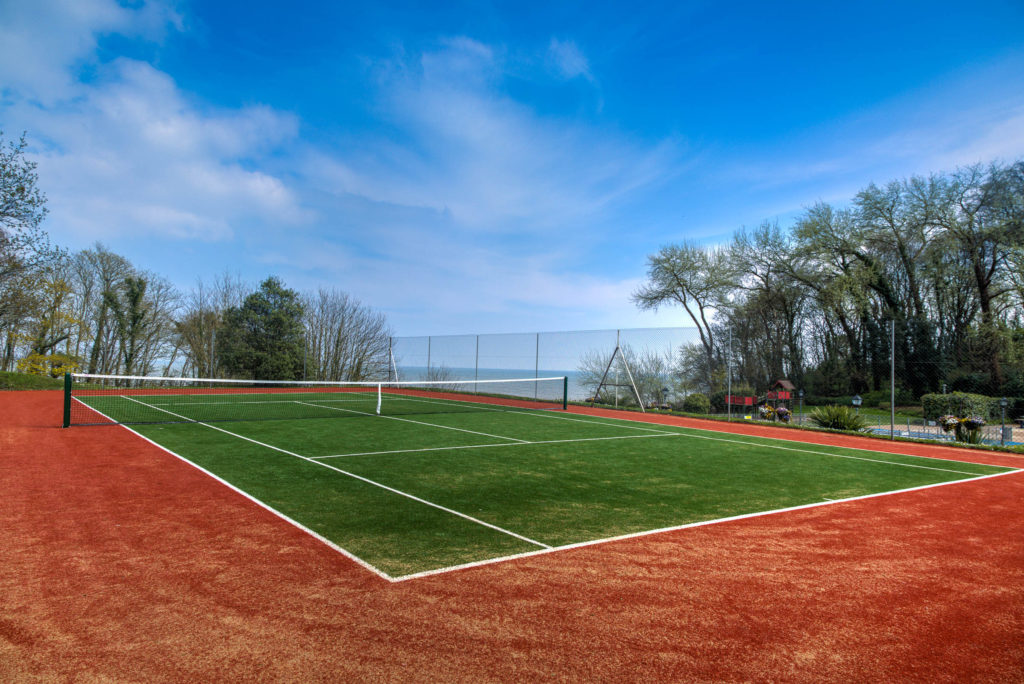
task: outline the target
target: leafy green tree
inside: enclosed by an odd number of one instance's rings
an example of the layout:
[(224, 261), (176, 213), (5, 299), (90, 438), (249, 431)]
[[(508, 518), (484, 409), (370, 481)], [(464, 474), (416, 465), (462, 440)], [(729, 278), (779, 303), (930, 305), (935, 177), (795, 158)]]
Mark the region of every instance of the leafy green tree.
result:
[(113, 317), (120, 344), (120, 350), (123, 362), (123, 372), (128, 375), (135, 375), (139, 370), (137, 366), (145, 337), (154, 323), (154, 313), (146, 300), (147, 280), (140, 276), (130, 276), (124, 279), (122, 286), (116, 290), (108, 290), (103, 293), (105, 303)]
[(261, 283), (258, 290), (248, 295), (239, 307), (232, 307), (225, 312), (223, 328), (217, 339), (217, 355), (222, 366), (229, 375), (257, 380), (292, 380), (301, 378), (303, 366), (304, 336), (303, 319), (304, 311), (298, 293), (285, 287), (277, 277), (270, 277)]
[[(737, 288), (738, 275), (732, 265), (727, 251), (718, 249), (706, 249), (694, 244), (685, 243), (663, 246), (657, 254), (648, 257), (648, 280), (632, 294), (632, 301), (642, 310), (655, 310), (664, 305), (677, 305), (684, 308), (696, 327), (706, 358), (709, 373), (719, 365), (715, 359), (716, 343), (712, 321), (714, 312), (728, 307), (727, 296)], [(710, 376), (705, 380), (711, 384)]]
[(49, 266), (60, 260), (62, 252), (50, 244), (48, 237), (40, 226), (46, 215), (46, 198), (39, 189), (35, 163), (26, 158), (27, 143), (24, 135), (16, 142), (6, 143), (0, 130), (0, 334), (3, 340), (3, 349), (0, 355), (0, 367), (7, 370), (13, 361), (20, 328), (34, 314), (38, 304), (35, 285), (41, 273)]

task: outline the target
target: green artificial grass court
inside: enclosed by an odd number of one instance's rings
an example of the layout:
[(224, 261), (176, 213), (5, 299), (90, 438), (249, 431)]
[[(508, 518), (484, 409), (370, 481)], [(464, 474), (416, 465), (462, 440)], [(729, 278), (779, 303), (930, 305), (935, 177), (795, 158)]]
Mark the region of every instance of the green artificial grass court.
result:
[[(1006, 468), (760, 438), (567, 413), (461, 406), (456, 411), (420, 405), (419, 410), (379, 416), (365, 406), (344, 411), (322, 397), (288, 397), (300, 408), (316, 407), (313, 418), (135, 425), (134, 430), (210, 472), (353, 555), (384, 576), (394, 579), (481, 561), (686, 524), (1008, 472)], [(187, 407), (166, 408), (181, 397), (135, 396), (130, 403), (158, 406), (182, 415), (191, 413)], [(124, 397), (80, 397), (81, 401), (109, 411)]]

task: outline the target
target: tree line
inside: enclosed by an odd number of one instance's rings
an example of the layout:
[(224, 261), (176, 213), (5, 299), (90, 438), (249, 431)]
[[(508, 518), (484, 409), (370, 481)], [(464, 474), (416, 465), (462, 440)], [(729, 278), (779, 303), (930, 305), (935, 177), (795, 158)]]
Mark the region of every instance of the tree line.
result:
[(39, 187), (35, 163), (26, 157), (26, 137), (6, 142), (0, 133), (0, 370), (55, 375), (68, 371), (131, 375), (169, 375), (265, 379), (359, 380), (386, 374), (391, 330), (384, 316), (336, 288), (300, 294), (271, 276), (254, 289), (230, 273), (200, 281), (188, 292), (179, 291), (164, 277), (138, 267), (101, 244), (74, 253), (53, 244), (41, 226), (46, 216), (46, 199)]
[(641, 309), (682, 306), (698, 330), (700, 343), (683, 349), (675, 363), (676, 379), (690, 390), (711, 393), (724, 391), (729, 367), (740, 391), (762, 393), (778, 378), (789, 378), (810, 394), (831, 397), (870, 392), (890, 387), (890, 358), (895, 360), (896, 385), (906, 400), (945, 389), (1024, 398), (1024, 161), (964, 167), (948, 172), (865, 186), (846, 207), (819, 202), (807, 209), (787, 228), (769, 220), (752, 229), (739, 229), (725, 246), (706, 247), (687, 242), (665, 246), (648, 258), (647, 280), (632, 296)]

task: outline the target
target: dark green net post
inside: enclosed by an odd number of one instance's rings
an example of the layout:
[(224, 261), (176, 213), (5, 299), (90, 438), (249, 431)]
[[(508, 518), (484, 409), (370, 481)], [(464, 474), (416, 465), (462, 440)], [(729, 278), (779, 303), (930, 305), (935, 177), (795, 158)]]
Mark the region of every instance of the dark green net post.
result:
[(568, 383), (568, 377), (564, 375), (563, 380), (563, 399), (562, 406), (563, 410), (567, 410)]
[(71, 373), (65, 373), (64, 380), (64, 393), (63, 416), (63, 423), (62, 427), (66, 428), (70, 426), (71, 418), (71, 403), (72, 377)]

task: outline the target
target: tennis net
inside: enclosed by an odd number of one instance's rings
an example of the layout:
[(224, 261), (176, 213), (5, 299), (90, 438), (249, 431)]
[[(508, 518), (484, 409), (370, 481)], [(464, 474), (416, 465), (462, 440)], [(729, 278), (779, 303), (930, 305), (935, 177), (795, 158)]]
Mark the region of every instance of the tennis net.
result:
[(321, 418), (506, 410), (565, 409), (567, 404), (567, 381), (565, 377), (489, 380), (460, 380), (388, 382), (305, 382), (67, 374), (65, 380), (63, 425), (135, 424)]

